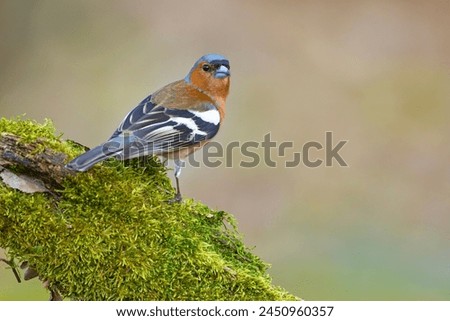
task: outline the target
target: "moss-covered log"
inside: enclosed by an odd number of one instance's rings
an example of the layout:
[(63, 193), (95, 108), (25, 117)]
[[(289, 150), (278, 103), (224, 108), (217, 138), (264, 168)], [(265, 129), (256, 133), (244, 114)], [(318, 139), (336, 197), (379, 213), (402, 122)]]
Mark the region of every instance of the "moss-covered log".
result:
[[(236, 230), (233, 216), (222, 211), (215, 211), (202, 204), (189, 199), (181, 203), (169, 204), (174, 192), (165, 170), (157, 159), (150, 158), (143, 162), (133, 161), (125, 166), (117, 160), (107, 161), (85, 173), (72, 174), (63, 168), (66, 162), (83, 151), (83, 147), (55, 136), (54, 126), (48, 121), (43, 124), (19, 119), (14, 120), (0, 119), (0, 170), (3, 179), (0, 183), (0, 247), (7, 249), (8, 256), (16, 262), (26, 262), (39, 276), (54, 294), (58, 292), (65, 298), (80, 300), (294, 300), (298, 298), (273, 285), (266, 271), (268, 266), (246, 248)], [(11, 182), (11, 176), (32, 181), (46, 188), (33, 193), (20, 192)]]

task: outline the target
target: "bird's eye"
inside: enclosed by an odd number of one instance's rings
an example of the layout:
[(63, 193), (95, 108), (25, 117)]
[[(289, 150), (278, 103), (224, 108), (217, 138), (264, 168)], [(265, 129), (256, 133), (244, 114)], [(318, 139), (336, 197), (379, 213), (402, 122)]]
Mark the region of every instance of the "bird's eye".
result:
[(211, 67), (210, 65), (206, 64), (205, 63), (202, 67), (203, 70), (207, 72), (210, 71)]

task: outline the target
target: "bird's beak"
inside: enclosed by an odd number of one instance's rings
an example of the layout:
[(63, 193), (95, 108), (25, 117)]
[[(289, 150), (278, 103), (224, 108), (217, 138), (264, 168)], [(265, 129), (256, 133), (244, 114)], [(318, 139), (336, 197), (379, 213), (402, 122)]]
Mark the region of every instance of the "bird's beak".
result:
[(226, 66), (222, 65), (220, 65), (220, 66), (215, 72), (215, 77), (218, 78), (224, 78), (230, 76), (230, 71)]

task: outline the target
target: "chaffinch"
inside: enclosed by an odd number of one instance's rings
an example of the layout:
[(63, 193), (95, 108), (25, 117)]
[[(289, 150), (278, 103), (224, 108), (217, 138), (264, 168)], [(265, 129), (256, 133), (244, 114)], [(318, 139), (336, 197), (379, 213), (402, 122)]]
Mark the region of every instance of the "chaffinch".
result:
[(178, 202), (182, 200), (179, 184), (179, 178), (184, 159), (190, 154), (202, 147), (217, 134), (221, 123), (225, 115), (225, 104), (230, 84), (230, 67), (229, 62), (225, 57), (215, 54), (207, 54), (197, 60), (190, 71), (184, 79), (170, 83), (147, 97), (128, 114), (109, 139), (104, 143), (88, 151), (69, 162), (66, 167), (75, 171), (86, 171), (99, 162), (111, 157), (115, 157), (124, 160), (147, 155), (156, 155), (174, 159), (177, 194), (174, 200)]

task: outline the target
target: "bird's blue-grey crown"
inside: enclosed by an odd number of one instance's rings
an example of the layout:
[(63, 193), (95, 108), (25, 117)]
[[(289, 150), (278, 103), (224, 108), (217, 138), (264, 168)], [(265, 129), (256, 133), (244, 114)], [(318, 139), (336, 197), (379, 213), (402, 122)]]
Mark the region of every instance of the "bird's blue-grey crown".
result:
[(188, 74), (185, 78), (185, 82), (190, 82), (190, 77), (192, 73), (198, 66), (202, 62), (206, 62), (211, 65), (215, 67), (214, 77), (219, 78), (224, 78), (230, 75), (230, 67), (229, 60), (225, 57), (221, 55), (217, 54), (206, 54), (198, 59), (193, 66)]

